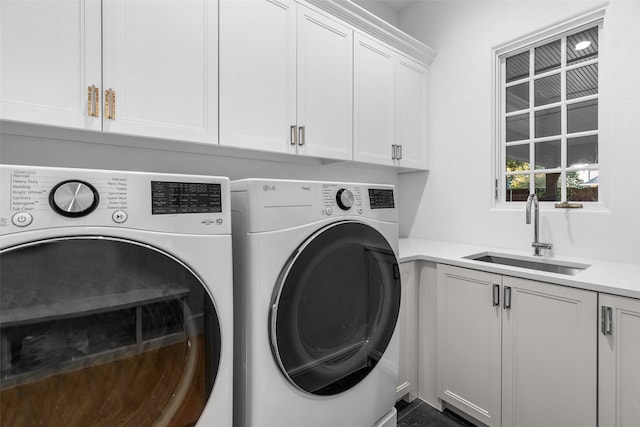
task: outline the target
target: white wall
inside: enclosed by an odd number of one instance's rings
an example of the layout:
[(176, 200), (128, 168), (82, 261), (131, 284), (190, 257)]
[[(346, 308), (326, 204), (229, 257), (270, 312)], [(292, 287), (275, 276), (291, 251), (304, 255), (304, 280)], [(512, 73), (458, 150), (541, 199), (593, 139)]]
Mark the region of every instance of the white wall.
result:
[[(431, 69), (430, 125), (431, 169), (428, 175), (403, 176), (400, 180), (402, 194), (413, 192), (417, 201), (401, 205), (404, 233), (414, 237), (469, 243), (528, 251), (533, 237), (533, 226), (525, 224), (524, 206), (517, 210), (499, 210), (492, 207), (492, 170), (493, 158), (492, 123), (492, 48), (592, 10), (608, 3), (580, 1), (422, 1), (400, 13), (400, 28), (439, 51)], [(613, 0), (608, 4), (605, 19), (606, 40), (601, 45), (600, 129), (601, 197), (608, 209), (600, 211), (548, 209), (541, 213), (541, 240), (553, 243), (555, 255), (598, 258), (640, 264), (640, 199), (638, 165), (640, 158), (640, 137), (637, 126), (640, 109), (640, 53), (640, 1)]]
[[(73, 138), (60, 138), (57, 133), (64, 135), (65, 131), (51, 130), (56, 138), (38, 136), (42, 132), (38, 127), (28, 126), (28, 129), (36, 129), (37, 133), (26, 131), (31, 136), (20, 136), (4, 133), (0, 133), (0, 162), (6, 164), (101, 169), (132, 170), (174, 173), (185, 173), (226, 176), (233, 180), (250, 177), (291, 179), (330, 180), (348, 182), (367, 182), (397, 185), (397, 176), (392, 170), (361, 166), (348, 162), (341, 162), (330, 164), (322, 164), (317, 160), (282, 156), (281, 161), (265, 160), (237, 157), (252, 153), (244, 150), (209, 150), (196, 147), (193, 151), (202, 152), (182, 152), (163, 149), (152, 149), (136, 147), (155, 142), (128, 137), (98, 138), (109, 143), (87, 142), (95, 140), (89, 133), (84, 141), (75, 141), (82, 138), (82, 134), (72, 132)], [(155, 141), (160, 146), (164, 141)]]

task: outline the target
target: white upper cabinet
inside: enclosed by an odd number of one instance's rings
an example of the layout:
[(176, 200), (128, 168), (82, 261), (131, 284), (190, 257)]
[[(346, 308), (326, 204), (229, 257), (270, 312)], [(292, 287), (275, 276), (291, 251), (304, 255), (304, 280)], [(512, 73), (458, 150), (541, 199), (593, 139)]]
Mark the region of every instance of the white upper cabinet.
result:
[(217, 84), (218, 49), (217, 44), (217, 2), (213, 0), (162, 1), (122, 0), (103, 0), (103, 97), (106, 91), (111, 91), (106, 97), (115, 97), (115, 113), (113, 109), (113, 98), (106, 99), (109, 110), (103, 113), (103, 130), (110, 132), (211, 143), (217, 143)]
[(300, 4), (298, 10), (297, 67), (298, 71), (297, 100), (298, 152), (319, 157), (347, 160), (352, 160), (353, 58), (353, 32), (350, 28)]
[[(100, 130), (101, 124), (100, 119), (87, 115), (89, 88), (93, 85), (100, 87), (101, 77), (101, 0), (28, 1), (20, 0), (1, 0), (0, 5), (0, 118), (20, 122), (32, 122), (56, 126)], [(91, 108), (96, 108), (95, 103), (91, 103)]]
[(378, 164), (398, 166), (416, 169), (428, 169), (427, 127), (428, 123), (428, 71), (427, 67), (396, 52), (384, 44), (358, 34), (355, 41), (354, 72), (355, 99), (354, 104), (354, 160)]
[(420, 169), (428, 169), (429, 149), (427, 136), (429, 116), (428, 105), (428, 68), (422, 64), (403, 56), (399, 54), (396, 69), (396, 143), (399, 147), (400, 152), (398, 162), (398, 166)]
[(357, 161), (417, 170), (427, 169), (427, 100), (428, 67), (436, 52), (383, 21), (375, 19), (355, 3), (339, 0), (4, 0), (0, 1), (0, 119), (10, 121), (208, 144), (306, 156), (336, 161)]
[(122, 0), (65, 0), (31, 1), (3, 0), (1, 4), (2, 34), (2, 66), (1, 119), (50, 125), (200, 142), (217, 143), (217, 2), (213, 0), (162, 1)]
[(393, 154), (395, 142), (396, 126), (396, 100), (395, 73), (396, 53), (386, 46), (360, 34), (356, 34), (355, 40), (354, 59), (354, 160), (373, 163), (393, 165), (394, 161)]
[(296, 124), (296, 5), (293, 1), (261, 0), (244, 1), (222, 0), (220, 7), (220, 142), (225, 145), (278, 152), (296, 153), (296, 145), (291, 144), (293, 128)]
[(352, 127), (352, 30), (316, 11), (291, 1), (259, 0), (244, 1), (222, 0), (220, 4), (220, 143), (226, 145), (270, 151), (302, 154), (335, 159), (351, 159)]

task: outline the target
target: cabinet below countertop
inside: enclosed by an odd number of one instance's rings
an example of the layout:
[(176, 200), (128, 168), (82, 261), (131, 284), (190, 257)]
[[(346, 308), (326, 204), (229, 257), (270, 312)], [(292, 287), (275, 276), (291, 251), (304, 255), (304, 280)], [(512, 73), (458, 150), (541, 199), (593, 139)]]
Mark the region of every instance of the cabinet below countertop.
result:
[[(418, 371), (419, 397), (438, 409), (451, 408), (490, 427), (507, 427), (515, 425), (568, 425), (578, 421), (581, 426), (635, 425), (640, 416), (640, 376), (636, 365), (640, 353), (640, 299), (610, 294), (637, 294), (637, 289), (630, 287), (636, 266), (581, 259), (597, 269), (582, 282), (569, 279), (570, 285), (553, 283), (558, 274), (536, 273), (540, 280), (523, 279), (516, 276), (530, 274), (527, 270), (498, 266), (487, 266), (504, 272), (485, 271), (464, 256), (479, 252), (478, 247), (414, 239), (401, 239), (399, 253), (405, 277), (411, 277), (410, 283), (418, 284)], [(624, 282), (621, 274), (613, 274), (624, 287), (611, 287), (604, 284), (606, 269), (620, 269), (629, 275)], [(405, 360), (411, 348), (401, 346)], [(467, 267), (456, 266), (467, 262)]]

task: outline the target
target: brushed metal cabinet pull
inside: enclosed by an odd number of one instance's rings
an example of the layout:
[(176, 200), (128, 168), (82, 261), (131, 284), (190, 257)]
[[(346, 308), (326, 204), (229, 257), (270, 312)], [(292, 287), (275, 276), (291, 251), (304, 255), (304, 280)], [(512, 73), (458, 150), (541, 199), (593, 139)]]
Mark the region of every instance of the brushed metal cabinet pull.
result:
[(601, 309), (601, 330), (603, 335), (612, 335), (613, 331), (613, 317), (612, 319), (613, 314), (612, 307), (602, 306)]
[(498, 284), (494, 284), (493, 287), (493, 306), (499, 306), (500, 304), (500, 285)]
[(396, 158), (399, 160), (401, 160), (403, 156), (402, 151), (402, 145), (398, 145), (397, 148), (398, 146), (398, 154)]
[(298, 144), (301, 146), (305, 145), (305, 126), (300, 126), (299, 129), (299, 135)]
[(298, 141), (297, 140), (297, 126), (295, 125), (291, 125), (290, 130), (290, 144), (293, 145), (297, 145)]
[(511, 296), (512, 294), (511, 287), (505, 287), (504, 290), (504, 309), (511, 309)]

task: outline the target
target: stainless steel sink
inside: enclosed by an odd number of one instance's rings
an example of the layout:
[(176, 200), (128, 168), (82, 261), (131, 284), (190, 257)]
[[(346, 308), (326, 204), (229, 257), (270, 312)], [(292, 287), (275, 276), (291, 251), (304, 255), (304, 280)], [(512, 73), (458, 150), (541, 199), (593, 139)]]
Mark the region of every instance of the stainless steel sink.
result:
[(546, 259), (546, 258), (537, 259), (530, 257), (507, 254), (503, 254), (490, 252), (482, 252), (482, 253), (470, 255), (463, 258), (472, 260), (496, 264), (500, 264), (505, 265), (522, 268), (568, 275), (576, 275), (591, 265), (570, 262)]

